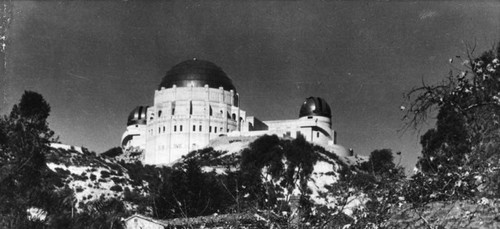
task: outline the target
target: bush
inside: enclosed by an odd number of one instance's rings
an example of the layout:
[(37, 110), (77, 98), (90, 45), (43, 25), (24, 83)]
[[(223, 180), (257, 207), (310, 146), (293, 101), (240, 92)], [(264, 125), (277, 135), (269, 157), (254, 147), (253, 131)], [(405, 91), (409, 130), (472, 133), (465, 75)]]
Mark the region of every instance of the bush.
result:
[(109, 178), (110, 177), (110, 173), (108, 171), (102, 170), (101, 173), (101, 178)]
[(115, 185), (111, 187), (110, 190), (112, 191), (119, 192), (123, 191), (123, 188), (119, 185)]

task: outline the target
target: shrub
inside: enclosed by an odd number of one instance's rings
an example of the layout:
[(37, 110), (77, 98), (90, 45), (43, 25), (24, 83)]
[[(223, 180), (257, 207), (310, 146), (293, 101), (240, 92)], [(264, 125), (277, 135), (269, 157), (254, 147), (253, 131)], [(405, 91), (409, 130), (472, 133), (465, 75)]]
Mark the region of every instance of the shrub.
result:
[(101, 173), (101, 178), (109, 178), (110, 177), (110, 173), (108, 171), (102, 170)]
[(115, 185), (111, 187), (110, 190), (117, 192), (119, 192), (123, 191), (123, 188), (119, 185)]

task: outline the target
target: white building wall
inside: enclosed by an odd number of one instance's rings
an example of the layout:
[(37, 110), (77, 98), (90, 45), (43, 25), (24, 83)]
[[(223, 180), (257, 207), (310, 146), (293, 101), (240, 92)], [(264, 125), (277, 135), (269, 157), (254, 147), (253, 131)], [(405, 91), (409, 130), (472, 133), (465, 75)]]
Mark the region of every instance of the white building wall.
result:
[(132, 139), (127, 142), (126, 145), (122, 146), (124, 149), (128, 149), (132, 147), (135, 148), (144, 149), (145, 147), (146, 141), (146, 137), (144, 133), (146, 132), (146, 125), (129, 125), (131, 126), (127, 126), (127, 130), (125, 132), (122, 137), (122, 144), (123, 142), (125, 137), (130, 136), (132, 136)]
[(246, 113), (234, 105), (237, 99), (237, 94), (233, 91), (226, 91), (222, 87), (217, 89), (207, 87), (176, 87), (165, 89), (165, 88), (155, 91), (155, 95), (154, 104), (150, 110), (148, 108), (148, 118), (146, 134), (146, 149), (144, 163), (151, 164), (160, 164), (171, 163), (191, 151), (203, 148), (208, 144), (210, 140), (215, 138), (222, 134), (239, 130), (239, 123), (240, 117)]

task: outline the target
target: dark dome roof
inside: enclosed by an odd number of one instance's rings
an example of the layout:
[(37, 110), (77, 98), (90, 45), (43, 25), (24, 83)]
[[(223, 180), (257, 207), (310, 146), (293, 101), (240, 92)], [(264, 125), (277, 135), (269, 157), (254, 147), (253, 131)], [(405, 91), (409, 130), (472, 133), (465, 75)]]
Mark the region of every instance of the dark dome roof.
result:
[(329, 106), (325, 100), (319, 97), (308, 97), (304, 102), (300, 109), (299, 118), (301, 117), (310, 116), (321, 116), (331, 118), (332, 114), (331, 115), (331, 110)]
[(145, 125), (147, 120), (147, 114), (146, 112), (148, 107), (146, 106), (138, 106), (129, 114), (127, 122), (127, 126), (134, 125), (141, 125), (141, 124)]
[(163, 87), (167, 88), (171, 88), (174, 84), (178, 87), (188, 87), (192, 85), (195, 87), (203, 87), (208, 84), (209, 88), (218, 88), (222, 86), (225, 90), (232, 90), (236, 91), (235, 87), (233, 86), (232, 81), (220, 67), (211, 62), (197, 59), (193, 59), (191, 60), (187, 60), (176, 65), (169, 70), (166, 74), (159, 86), (159, 90)]

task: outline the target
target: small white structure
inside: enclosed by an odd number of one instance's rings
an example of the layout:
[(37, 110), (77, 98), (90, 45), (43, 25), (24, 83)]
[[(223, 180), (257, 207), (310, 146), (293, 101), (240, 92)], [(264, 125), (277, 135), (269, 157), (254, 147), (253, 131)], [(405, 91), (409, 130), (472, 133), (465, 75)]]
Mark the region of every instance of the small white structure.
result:
[(126, 229), (164, 229), (167, 225), (160, 221), (144, 216), (136, 214), (129, 217), (123, 220), (124, 225)]
[(261, 121), (255, 117), (247, 117), (246, 112), (239, 107), (239, 96), (231, 80), (221, 68), (210, 62), (194, 59), (182, 62), (171, 68), (163, 79), (155, 93), (153, 107), (139, 106), (132, 111), (128, 118), (127, 129), (122, 138), (122, 147), (124, 151), (140, 148), (144, 151), (143, 164), (164, 164), (173, 162), (191, 151), (203, 148), (208, 145), (210, 141), (222, 135), (233, 136), (255, 136), (267, 134), (275, 134), (281, 137), (296, 138), (299, 134), (303, 136), (309, 141), (330, 148), (340, 156), (349, 156), (349, 152), (343, 147), (336, 144), (336, 133), (332, 128), (330, 107), (324, 99), (316, 97), (308, 97), (301, 106), (298, 119), (288, 120)]

